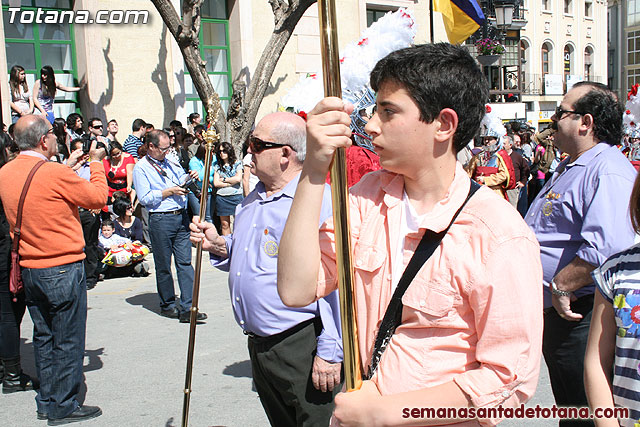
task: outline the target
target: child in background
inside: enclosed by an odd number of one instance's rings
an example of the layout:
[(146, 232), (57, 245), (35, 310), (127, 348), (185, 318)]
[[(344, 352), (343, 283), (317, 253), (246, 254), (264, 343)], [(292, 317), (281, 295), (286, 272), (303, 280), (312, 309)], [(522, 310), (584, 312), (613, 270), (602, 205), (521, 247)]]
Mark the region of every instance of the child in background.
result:
[[(109, 220), (103, 220), (101, 227), (101, 231), (99, 237), (99, 246), (105, 251), (105, 255), (111, 250), (115, 251), (124, 244), (132, 243), (130, 239), (119, 235), (115, 233), (115, 226), (113, 221)], [(109, 277), (124, 277), (128, 276), (137, 277), (147, 277), (149, 268), (144, 260), (134, 261), (127, 265), (119, 267), (102, 264), (102, 270), (99, 272)]]
[(103, 220), (101, 227), (101, 231), (99, 237), (99, 246), (107, 252), (111, 249), (116, 249), (119, 245), (127, 243), (131, 243), (131, 240), (114, 233), (115, 227), (113, 221), (109, 220)]
[[(596, 426), (627, 426), (634, 427), (640, 424), (640, 279), (640, 244), (636, 244), (630, 248), (611, 257), (601, 266), (595, 269), (592, 274), (599, 291), (595, 293), (594, 305), (585, 357), (585, 387), (591, 409), (621, 407), (628, 408), (629, 412), (628, 417), (620, 418), (595, 419)], [(631, 222), (636, 233), (640, 235), (640, 175), (637, 176), (632, 193), (630, 206)]]

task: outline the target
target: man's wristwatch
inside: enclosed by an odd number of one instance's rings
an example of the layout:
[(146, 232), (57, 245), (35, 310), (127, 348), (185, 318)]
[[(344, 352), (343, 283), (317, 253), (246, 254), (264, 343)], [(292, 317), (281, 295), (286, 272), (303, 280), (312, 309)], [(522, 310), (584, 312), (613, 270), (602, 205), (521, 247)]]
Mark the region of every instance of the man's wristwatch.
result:
[(550, 284), (550, 289), (553, 295), (564, 297), (570, 296), (572, 292), (560, 290), (557, 287), (557, 286), (553, 280), (552, 280)]

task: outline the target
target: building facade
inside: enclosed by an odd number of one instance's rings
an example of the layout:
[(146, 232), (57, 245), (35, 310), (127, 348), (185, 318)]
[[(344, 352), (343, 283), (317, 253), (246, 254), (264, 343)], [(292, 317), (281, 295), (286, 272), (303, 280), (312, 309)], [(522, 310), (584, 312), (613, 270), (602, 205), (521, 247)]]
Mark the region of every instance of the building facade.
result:
[(576, 82), (586, 80), (607, 84), (607, 3), (603, 0), (524, 0), (524, 14), (527, 24), (521, 31), (520, 39), (522, 71), (521, 78), (522, 101), (526, 104), (528, 122), (540, 129), (547, 126), (555, 108), (561, 100), (564, 93)]
[[(120, 124), (120, 138), (124, 139), (133, 120), (140, 117), (161, 128), (175, 118), (186, 124), (187, 115), (202, 108), (176, 43), (152, 4), (145, 0), (2, 0), (3, 21), (0, 33), (6, 49), (0, 52), (0, 64), (8, 71), (16, 63), (27, 69), (29, 88), (33, 87), (43, 65), (52, 65), (57, 80), (67, 87), (86, 83), (86, 89), (78, 93), (57, 92), (55, 116), (64, 117), (77, 110), (87, 118), (95, 116), (105, 120), (115, 118)], [(484, 66), (496, 111), (505, 120), (526, 120), (535, 127), (545, 127), (563, 94), (576, 81), (587, 79), (607, 83), (606, 5), (603, 0), (524, 0), (517, 7), (512, 26), (502, 29), (506, 51), (495, 65)], [(237, 77), (249, 82), (273, 30), (273, 15), (268, 0), (205, 0), (203, 4), (200, 49), (211, 80), (226, 108), (231, 98), (231, 84)], [(276, 109), (282, 96), (297, 83), (301, 75), (320, 71), (321, 60), (317, 8), (314, 4), (299, 22), (277, 65), (257, 118)], [(358, 39), (362, 31), (386, 12), (403, 7), (413, 11), (417, 32), (416, 43), (429, 41), (429, 0), (337, 0), (339, 47)], [(0, 91), (4, 123), (9, 115), (7, 74), (0, 76)], [(112, 18), (111, 24), (79, 23), (77, 18), (85, 10), (93, 20), (102, 11)], [(446, 40), (441, 15), (434, 12), (434, 41)], [(39, 9), (58, 16), (57, 22), (36, 22)], [(636, 65), (624, 65), (627, 75), (640, 78), (640, 53)], [(482, 0), (489, 22), (495, 24), (492, 0)], [(67, 13), (75, 13), (75, 24), (60, 17)], [(633, 26), (625, 32), (625, 38), (637, 36)], [(171, 0), (176, 10), (181, 11), (181, 0)], [(640, 4), (640, 0), (617, 0), (625, 4)], [(35, 17), (29, 22), (30, 15), (18, 22), (26, 10)], [(13, 8), (21, 3), (20, 15)]]
[(628, 92), (634, 84), (640, 83), (640, 0), (609, 0), (608, 15), (608, 54), (609, 86), (618, 93), (620, 99), (625, 99)]
[[(2, 26), (0, 33), (6, 47), (0, 54), (0, 65), (8, 71), (17, 64), (25, 68), (30, 89), (39, 76), (42, 65), (50, 65), (55, 69), (56, 80), (67, 86), (78, 86), (86, 83), (86, 89), (78, 93), (58, 91), (54, 110), (56, 117), (65, 117), (73, 111), (79, 111), (87, 118), (95, 116), (104, 120), (117, 119), (120, 125), (120, 139), (126, 138), (133, 120), (140, 117), (159, 127), (167, 126), (170, 121), (176, 118), (185, 124), (189, 113), (203, 109), (185, 66), (179, 48), (152, 4), (144, 0), (2, 0)], [(273, 13), (267, 0), (204, 0), (201, 13), (200, 50), (213, 85), (220, 96), (223, 108), (227, 109), (231, 96), (231, 84), (237, 77), (249, 82), (273, 30)], [(299, 22), (277, 65), (257, 119), (276, 109), (282, 96), (299, 81), (300, 74), (320, 72), (321, 62), (317, 8), (314, 4)], [(428, 0), (337, 0), (339, 43), (341, 47), (355, 40), (368, 25), (388, 11), (402, 7), (411, 9), (414, 13), (418, 35), (415, 42), (426, 43), (429, 32)], [(3, 122), (10, 122), (8, 74), (0, 76)], [(442, 20), (438, 17), (436, 28), (437, 40), (445, 40)], [(95, 24), (100, 13), (112, 19), (110, 24)], [(85, 12), (95, 23), (78, 23), (79, 19)], [(171, 0), (177, 11), (181, 10), (181, 0)], [(70, 14), (74, 15), (75, 23), (67, 19)], [(37, 20), (38, 10), (45, 17)]]

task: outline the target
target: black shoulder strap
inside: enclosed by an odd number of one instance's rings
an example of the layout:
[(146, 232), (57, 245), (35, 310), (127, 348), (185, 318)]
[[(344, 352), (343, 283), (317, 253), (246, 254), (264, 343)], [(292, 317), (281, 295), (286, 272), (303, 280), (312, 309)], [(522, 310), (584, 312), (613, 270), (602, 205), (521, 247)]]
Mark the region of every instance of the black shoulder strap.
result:
[(432, 231), (427, 229), (406, 268), (395, 290), (384, 316), (377, 334), (370, 365), (366, 375), (366, 379), (370, 379), (375, 372), (381, 357), (396, 329), (401, 324), (403, 307), (402, 298), (417, 273), (434, 252), (468, 201), (481, 186), (471, 179), (470, 189), (467, 197), (455, 214), (447, 228), (438, 233)]

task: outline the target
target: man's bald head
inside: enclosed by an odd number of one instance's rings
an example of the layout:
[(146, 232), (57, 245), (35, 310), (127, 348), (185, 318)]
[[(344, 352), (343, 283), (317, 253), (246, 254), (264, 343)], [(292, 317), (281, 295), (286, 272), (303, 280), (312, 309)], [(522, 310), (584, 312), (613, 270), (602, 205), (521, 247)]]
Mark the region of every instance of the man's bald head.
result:
[(21, 117), (16, 123), (14, 129), (14, 137), (18, 146), (21, 151), (26, 151), (35, 149), (38, 147), (41, 137), (47, 134), (52, 125), (42, 116), (38, 115), (27, 115)]
[(306, 153), (306, 121), (299, 116), (295, 114), (287, 112), (277, 112), (266, 115), (257, 125), (269, 134), (272, 142), (288, 145), (292, 147), (296, 154), (296, 159), (301, 163), (304, 161)]

